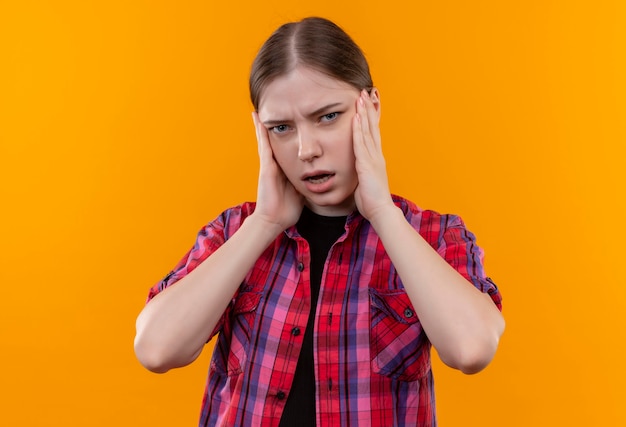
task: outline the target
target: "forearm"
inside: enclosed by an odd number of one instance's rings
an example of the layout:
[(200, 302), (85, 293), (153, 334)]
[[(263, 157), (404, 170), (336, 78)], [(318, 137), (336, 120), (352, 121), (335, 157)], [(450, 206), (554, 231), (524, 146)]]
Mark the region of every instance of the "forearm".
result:
[(217, 324), (240, 284), (261, 254), (280, 232), (276, 226), (271, 226), (257, 218), (253, 214), (244, 222), (239, 230), (215, 252), (177, 283), (159, 293), (146, 305), (138, 317), (136, 324), (135, 351), (138, 358), (145, 367), (156, 372), (162, 372), (191, 363), (200, 353), (207, 339)]
[(448, 264), (413, 228), (405, 219), (401, 210), (394, 206), (391, 206), (371, 221), (402, 280), (407, 293), (413, 304), (425, 332), (445, 363), (466, 373), (478, 372), (490, 362), (497, 348), (499, 340), (504, 328), (504, 321), (499, 311), (488, 295), (483, 294)]

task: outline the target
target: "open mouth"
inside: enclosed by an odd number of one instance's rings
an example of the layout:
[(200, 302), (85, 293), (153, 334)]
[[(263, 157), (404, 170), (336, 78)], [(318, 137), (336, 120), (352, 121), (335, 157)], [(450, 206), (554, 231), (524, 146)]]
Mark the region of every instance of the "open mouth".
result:
[(311, 176), (306, 178), (306, 182), (307, 181), (314, 184), (320, 184), (325, 182), (329, 180), (333, 175), (331, 174), (319, 174), (321, 175), (317, 175)]

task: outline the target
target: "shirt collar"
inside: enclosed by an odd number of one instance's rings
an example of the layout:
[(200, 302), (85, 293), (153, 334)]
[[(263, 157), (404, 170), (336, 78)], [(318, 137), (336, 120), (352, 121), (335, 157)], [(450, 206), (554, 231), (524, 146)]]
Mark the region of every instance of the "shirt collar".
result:
[[(358, 228), (361, 223), (367, 220), (356, 210), (347, 216), (345, 228), (347, 232), (344, 236), (346, 236)], [(302, 238), (302, 237), (298, 232), (295, 224), (287, 229), (283, 232), (291, 239)], [(343, 237), (338, 240), (343, 240)]]

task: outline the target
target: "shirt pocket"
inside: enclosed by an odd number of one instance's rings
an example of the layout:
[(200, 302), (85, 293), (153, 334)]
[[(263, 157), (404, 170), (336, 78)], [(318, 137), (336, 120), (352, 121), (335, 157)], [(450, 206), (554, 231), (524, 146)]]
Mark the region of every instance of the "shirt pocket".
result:
[(229, 324), (230, 340), (226, 366), (227, 375), (236, 375), (241, 373), (247, 359), (247, 355), (253, 335), (257, 310), (261, 301), (262, 294), (259, 292), (242, 292), (236, 297), (233, 307)]
[(403, 381), (415, 381), (420, 379), (430, 371), (430, 345), (408, 296), (404, 290), (379, 290), (370, 288), (370, 339), (372, 372)]

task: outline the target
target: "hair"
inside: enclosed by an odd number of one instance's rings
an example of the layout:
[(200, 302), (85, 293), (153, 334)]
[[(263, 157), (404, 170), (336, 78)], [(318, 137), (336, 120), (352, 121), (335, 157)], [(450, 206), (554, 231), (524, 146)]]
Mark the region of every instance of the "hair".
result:
[(367, 61), (362, 51), (346, 32), (334, 23), (326, 19), (317, 17), (310, 17), (297, 22), (286, 23), (280, 27), (268, 38), (259, 51), (252, 65), (249, 83), (250, 97), (255, 110), (258, 110), (260, 99), (266, 87), (276, 78), (287, 74), (300, 65), (312, 68), (329, 76), (349, 84), (359, 90), (372, 90), (373, 84)]

